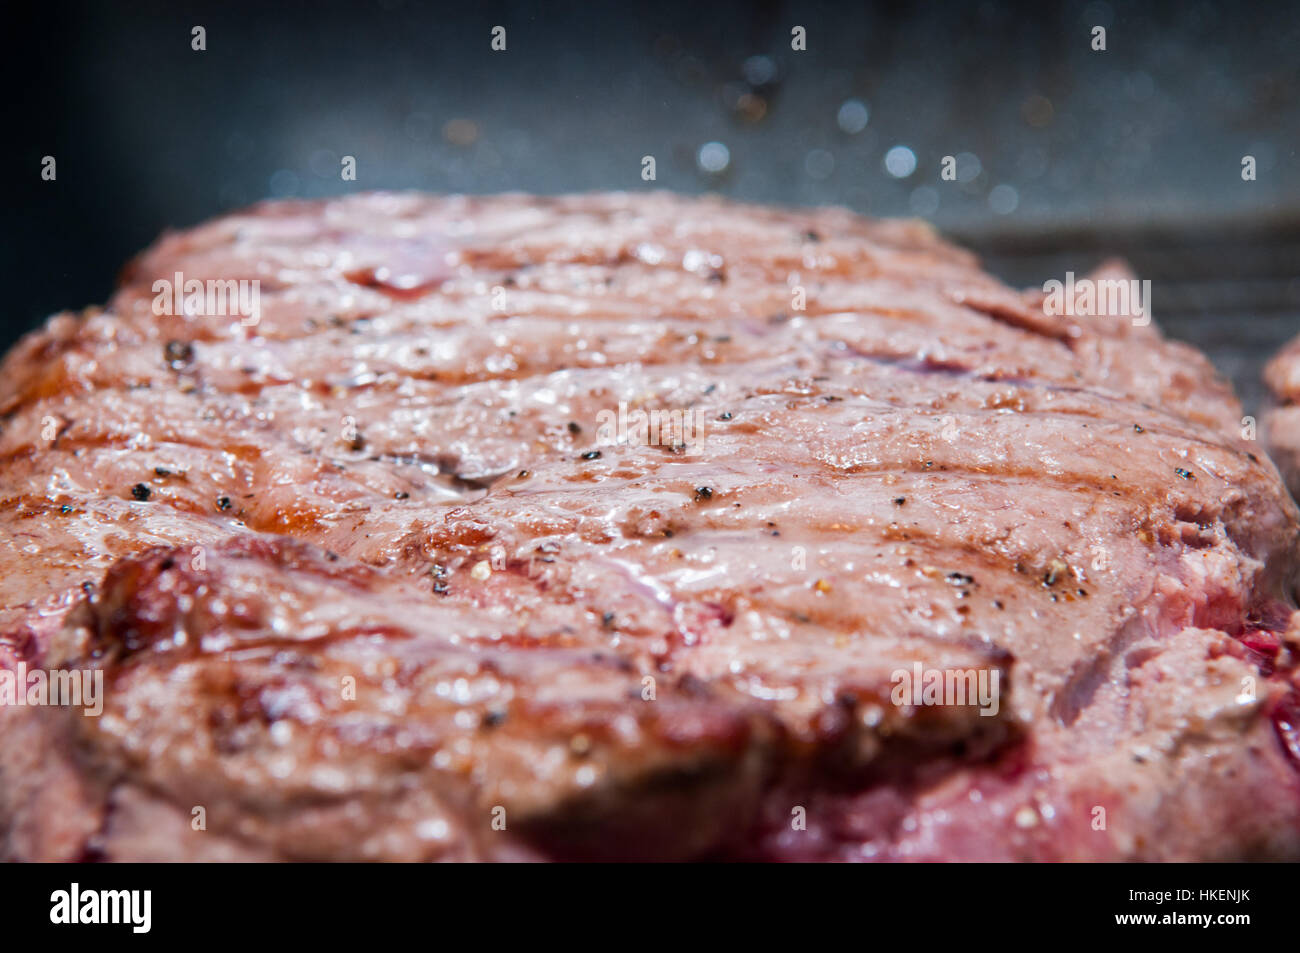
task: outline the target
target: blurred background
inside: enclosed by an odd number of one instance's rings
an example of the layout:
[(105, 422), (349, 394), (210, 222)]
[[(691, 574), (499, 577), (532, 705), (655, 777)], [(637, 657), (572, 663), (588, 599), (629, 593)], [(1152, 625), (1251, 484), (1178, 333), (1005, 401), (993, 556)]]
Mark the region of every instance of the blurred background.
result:
[[(650, 4), (325, 2), (56, 4), (10, 10), (10, 140), (6, 162), (3, 347), (56, 311), (105, 301), (122, 264), (159, 234), (265, 198), (322, 196), (375, 188), (476, 192), (668, 189), (787, 204), (841, 204), (871, 215), (919, 215), (982, 254), (989, 268), (1016, 285), (1036, 285), (1120, 254), (1152, 281), (1155, 318), (1168, 332), (1204, 347), (1254, 407), (1261, 361), (1300, 326), (1300, 3), (1123, 2), (983, 3), (655, 2)], [(343, 155), (357, 157), (356, 182), (339, 178)], [(645, 155), (656, 157), (656, 182), (640, 178)], [(496, 25), (507, 28), (504, 53), (490, 47)], [(56, 158), (57, 179), (42, 181), (41, 161)], [(193, 27), (205, 28), (206, 51), (191, 49)], [(956, 181), (941, 179), (944, 156), (954, 157)], [(806, 51), (790, 48), (795, 26), (806, 31)], [(1246, 156), (1253, 157), (1254, 180), (1242, 179)]]

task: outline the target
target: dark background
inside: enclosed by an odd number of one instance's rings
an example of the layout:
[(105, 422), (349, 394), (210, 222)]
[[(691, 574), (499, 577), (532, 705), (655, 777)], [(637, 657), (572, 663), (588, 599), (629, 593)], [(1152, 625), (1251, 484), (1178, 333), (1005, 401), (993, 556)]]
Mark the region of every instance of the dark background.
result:
[[(52, 312), (106, 300), (121, 264), (160, 233), (263, 198), (325, 195), (377, 187), (477, 192), (663, 188), (790, 204), (838, 203), (876, 215), (920, 214), (984, 255), (990, 268), (1016, 284), (1037, 284), (1120, 253), (1153, 281), (1155, 317), (1169, 332), (1204, 346), (1254, 406), (1260, 361), (1300, 326), (1300, 5), (1293, 3), (1126, 2), (859, 4), (805, 2), (600, 4), (486, 3), (435, 4), (384, 0), (368, 3), (44, 4), (11, 11), (6, 166), (3, 347)], [(730, 162), (717, 174), (700, 168), (700, 148), (709, 141), (726, 145)], [(916, 170), (900, 178), (886, 170), (883, 157), (897, 145), (911, 150)], [(866, 127), (839, 120), (848, 100), (866, 105)], [(939, 180), (942, 156), (959, 156), (959, 183)], [(340, 181), (341, 155), (357, 157), (357, 182)], [(491, 27), (507, 27), (507, 52), (490, 50)], [(657, 182), (641, 181), (641, 156), (657, 159)], [(790, 50), (790, 29), (806, 27), (808, 51)], [(57, 157), (57, 181), (40, 180), (43, 155)], [(206, 27), (207, 52), (192, 52), (190, 29)], [(1258, 180), (1242, 181), (1241, 158), (1255, 155)], [(1092, 26), (1107, 29), (1107, 51), (1090, 49)]]

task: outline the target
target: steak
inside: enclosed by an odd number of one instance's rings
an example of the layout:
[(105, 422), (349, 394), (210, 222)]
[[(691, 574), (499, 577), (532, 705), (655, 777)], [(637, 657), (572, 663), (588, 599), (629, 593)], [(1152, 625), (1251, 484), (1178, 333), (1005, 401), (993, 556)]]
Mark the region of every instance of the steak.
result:
[(1261, 422), (1263, 436), (1269, 451), (1296, 498), (1300, 500), (1300, 338), (1296, 338), (1277, 355), (1265, 369), (1265, 381), (1270, 392), (1271, 404), (1264, 412)]
[(1065, 315), (999, 283), (920, 222), (866, 220), (842, 210), (783, 210), (659, 194), (481, 198), (370, 194), (325, 201), (270, 203), (165, 237), (129, 266), (107, 308), (56, 316), (7, 355), (0, 378), (1, 672), (72, 672), (104, 680), (100, 715), (69, 704), (0, 705), (0, 854), (23, 860), (1133, 860), (1300, 858), (1300, 517), (1275, 468), (1241, 438), (1239, 404), (1200, 354), (1128, 315)]

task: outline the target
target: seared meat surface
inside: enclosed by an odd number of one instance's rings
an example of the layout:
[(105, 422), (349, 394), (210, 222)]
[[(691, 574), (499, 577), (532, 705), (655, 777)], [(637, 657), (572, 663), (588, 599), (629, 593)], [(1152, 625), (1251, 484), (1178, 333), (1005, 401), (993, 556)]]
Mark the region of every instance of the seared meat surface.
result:
[[(17, 859), (1179, 859), (1300, 857), (1299, 516), (1274, 467), (1240, 436), (1240, 406), (1200, 354), (1125, 316), (1050, 315), (1038, 295), (1010, 291), (920, 223), (869, 221), (840, 210), (778, 210), (664, 195), (458, 198), (379, 194), (261, 206), (164, 238), (130, 266), (107, 308), (57, 316), (9, 353), (0, 376), (1, 667), (102, 671), (106, 698), (99, 718), (70, 707), (0, 706), (0, 854)], [(241, 314), (167, 296), (186, 281), (260, 281), (257, 314)], [(898, 696), (904, 673), (977, 673), (995, 698)]]
[(1265, 369), (1265, 380), (1271, 396), (1271, 404), (1264, 412), (1262, 426), (1267, 447), (1295, 497), (1300, 500), (1300, 338), (1296, 338), (1277, 355)]

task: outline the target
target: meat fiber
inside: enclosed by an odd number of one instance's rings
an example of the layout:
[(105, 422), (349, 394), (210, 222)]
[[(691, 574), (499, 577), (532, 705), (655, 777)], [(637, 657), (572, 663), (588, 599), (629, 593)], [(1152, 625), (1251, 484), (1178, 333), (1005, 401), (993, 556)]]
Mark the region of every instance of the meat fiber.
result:
[(1124, 315), (1060, 315), (998, 282), (919, 222), (869, 221), (840, 210), (782, 210), (660, 195), (477, 198), (374, 194), (328, 201), (267, 204), (164, 238), (130, 266), (107, 308), (56, 316), (7, 355), (0, 378), (0, 668), (102, 673), (106, 692), (98, 718), (67, 705), (0, 706), (0, 855), (27, 860), (437, 859), (1178, 860), (1300, 857), (1299, 515), (1274, 466), (1241, 437), (1239, 404), (1199, 353)]

